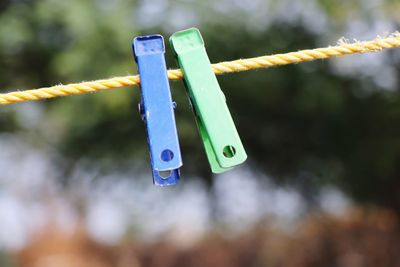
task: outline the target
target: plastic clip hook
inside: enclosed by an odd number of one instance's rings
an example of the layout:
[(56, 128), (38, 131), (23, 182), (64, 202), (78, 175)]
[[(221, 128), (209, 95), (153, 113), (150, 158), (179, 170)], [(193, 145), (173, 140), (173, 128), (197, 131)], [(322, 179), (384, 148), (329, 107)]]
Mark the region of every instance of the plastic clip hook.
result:
[(142, 118), (145, 123), (147, 131), (147, 139), (149, 150), (154, 184), (163, 186), (176, 184), (180, 177), (179, 169), (182, 165), (182, 161), (175, 120), (174, 111), (175, 104), (172, 99), (167, 74), (165, 59), (164, 55), (165, 53), (164, 38), (160, 35), (152, 35), (146, 36), (136, 37), (133, 42), (133, 49), (135, 60), (137, 63), (141, 81), (141, 100), (139, 106), (140, 113)]
[(242, 163), (246, 160), (247, 156), (228, 108), (224, 94), (221, 90), (216, 77), (212, 70), (211, 64), (205, 49), (203, 40), (199, 31), (196, 27), (173, 34), (170, 39), (170, 43), (174, 51), (180, 66), (183, 71), (185, 84), (189, 96), (195, 113), (199, 131), (205, 147), (206, 152), (211, 168), (214, 173), (221, 173), (230, 169)]

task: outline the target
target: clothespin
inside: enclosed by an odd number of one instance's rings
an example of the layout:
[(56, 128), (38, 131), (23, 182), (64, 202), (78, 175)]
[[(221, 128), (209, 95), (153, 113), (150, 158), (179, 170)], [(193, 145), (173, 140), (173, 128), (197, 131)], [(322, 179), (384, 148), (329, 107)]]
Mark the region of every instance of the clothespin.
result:
[(136, 37), (133, 42), (133, 48), (135, 59), (137, 63), (141, 81), (141, 101), (139, 105), (139, 110), (147, 130), (147, 140), (150, 153), (151, 165), (154, 184), (163, 186), (176, 184), (180, 177), (180, 173), (179, 169), (182, 165), (182, 162), (174, 113), (175, 104), (172, 100), (167, 73), (166, 65), (164, 56), (165, 52), (164, 40), (161, 35), (151, 35), (147, 36)]
[(174, 33), (170, 38), (170, 42), (184, 75), (185, 86), (192, 104), (200, 134), (204, 144), (206, 152), (213, 173), (222, 173), (242, 163), (246, 160), (247, 156), (228, 108), (224, 94), (221, 90), (216, 77), (212, 70), (211, 64), (205, 49), (203, 40), (199, 30), (194, 28)]

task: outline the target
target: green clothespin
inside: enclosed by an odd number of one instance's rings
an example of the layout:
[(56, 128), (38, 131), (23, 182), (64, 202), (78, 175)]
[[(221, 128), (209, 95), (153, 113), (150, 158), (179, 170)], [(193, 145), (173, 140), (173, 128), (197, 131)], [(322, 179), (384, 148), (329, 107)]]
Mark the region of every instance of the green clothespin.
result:
[(216, 77), (212, 70), (211, 64), (205, 49), (203, 40), (199, 30), (194, 28), (174, 33), (170, 39), (170, 43), (176, 55), (179, 65), (183, 71), (185, 84), (194, 110), (199, 131), (205, 147), (206, 153), (213, 173), (221, 173), (231, 169), (235, 166), (241, 164), (246, 160), (247, 156), (226, 103), (225, 96), (221, 90)]

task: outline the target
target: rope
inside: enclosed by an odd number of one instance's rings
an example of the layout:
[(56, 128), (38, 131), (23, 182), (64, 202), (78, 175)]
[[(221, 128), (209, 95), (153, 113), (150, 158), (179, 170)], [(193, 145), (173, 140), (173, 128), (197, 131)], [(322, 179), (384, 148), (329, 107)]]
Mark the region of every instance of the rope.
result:
[[(359, 53), (375, 52), (391, 48), (400, 47), (400, 34), (396, 33), (384, 38), (379, 37), (370, 41), (348, 43), (344, 40), (339, 41), (336, 46), (287, 53), (230, 61), (213, 64), (212, 68), (215, 74), (220, 74), (247, 71), (248, 70), (278, 66), (296, 63), (341, 56)], [(116, 77), (108, 79), (64, 85), (60, 85), (49, 87), (23, 91), (19, 91), (0, 94), (0, 105), (4, 105), (21, 102), (51, 98), (70, 95), (87, 93), (129, 86), (138, 86), (140, 82), (139, 74), (134, 76)], [(168, 78), (171, 80), (179, 80), (183, 78), (183, 74), (181, 70), (177, 69), (168, 71)]]

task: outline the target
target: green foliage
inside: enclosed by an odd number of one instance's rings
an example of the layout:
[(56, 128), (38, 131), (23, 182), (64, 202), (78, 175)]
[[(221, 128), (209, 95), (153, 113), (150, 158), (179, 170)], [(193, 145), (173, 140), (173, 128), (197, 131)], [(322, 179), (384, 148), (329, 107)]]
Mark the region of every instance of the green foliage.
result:
[[(304, 17), (290, 17), (286, 20), (276, 16), (265, 22), (262, 11), (268, 11), (271, 16), (285, 3), (290, 6), (291, 1), (259, 2), (252, 10), (227, 4), (222, 8), (212, 1), (163, 1), (162, 12), (152, 18), (158, 22), (154, 25), (140, 26), (144, 2), (128, 1), (73, 0), (69, 1), (42, 0), (5, 2), (0, 4), (0, 85), (6, 89), (23, 89), (106, 77), (134, 73), (136, 69), (131, 53), (130, 43), (133, 35), (159, 33), (169, 36), (179, 21), (192, 21), (202, 32), (212, 62), (319, 47), (324, 40), (337, 38), (354, 19), (365, 23), (378, 22), (380, 12), (386, 13), (385, 22), (395, 20), (394, 8), (398, 6), (397, 1), (387, 1), (380, 6), (372, 8), (361, 1), (308, 1), (307, 6), (313, 3), (319, 15), (327, 19), (325, 32), (318, 32), (306, 23)], [(358, 200), (382, 204), (400, 209), (399, 189), (400, 161), (400, 97), (397, 87), (385, 92), (368, 75), (339, 75), (327, 60), (218, 77), (249, 156), (248, 165), (269, 174), (279, 182), (295, 185), (312, 201), (319, 186), (328, 183), (339, 185)], [(66, 161), (75, 162), (83, 158), (112, 171), (117, 171), (141, 157), (143, 166), (148, 166), (144, 128), (137, 111), (138, 87), (58, 99), (32, 104), (44, 108), (46, 122), (37, 126), (40, 136), (52, 136), (47, 141), (61, 153)], [(211, 182), (209, 168), (191, 111), (181, 82), (172, 82), (173, 94), (178, 104), (177, 119), (185, 165), (182, 171), (188, 175), (198, 175)], [(14, 113), (19, 107), (3, 107), (0, 131), (18, 131), (19, 125)], [(398, 50), (386, 53), (387, 65), (399, 74)], [(168, 48), (167, 61), (172, 68), (176, 65)]]
[(0, 251), (0, 266), (5, 267), (12, 267), (16, 266), (15, 262), (11, 255), (4, 253)]

